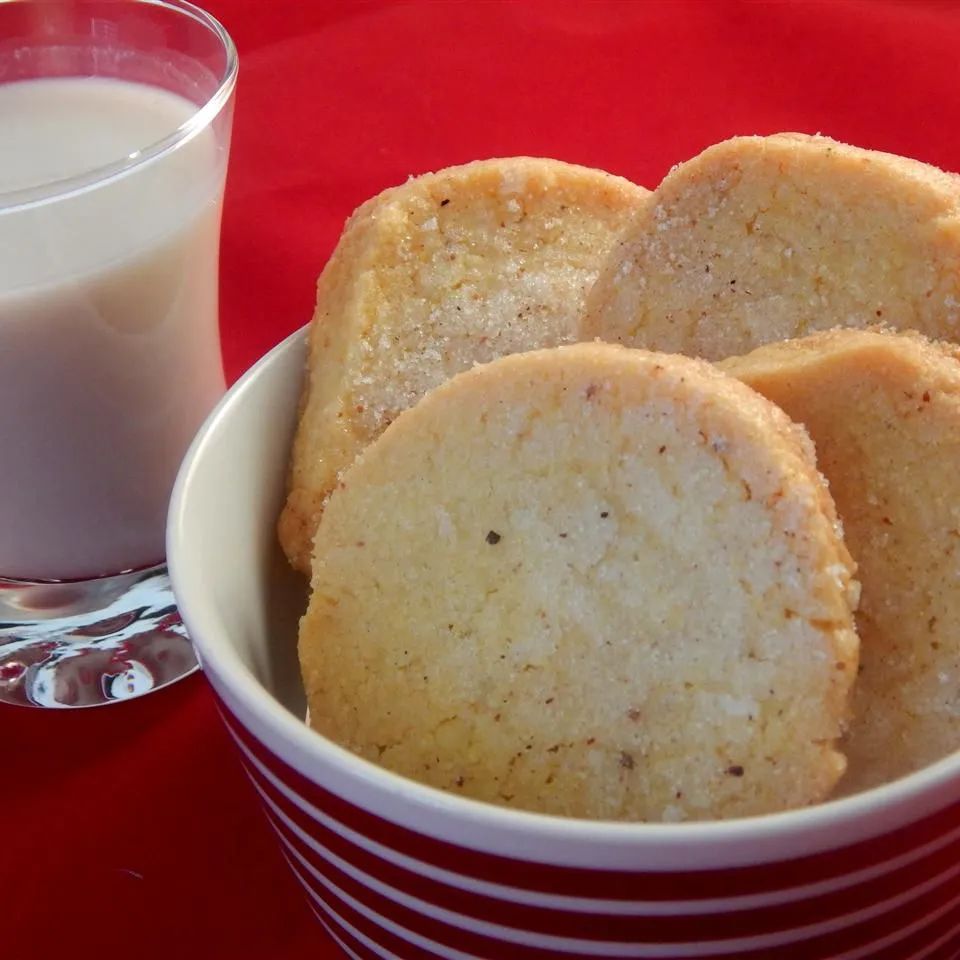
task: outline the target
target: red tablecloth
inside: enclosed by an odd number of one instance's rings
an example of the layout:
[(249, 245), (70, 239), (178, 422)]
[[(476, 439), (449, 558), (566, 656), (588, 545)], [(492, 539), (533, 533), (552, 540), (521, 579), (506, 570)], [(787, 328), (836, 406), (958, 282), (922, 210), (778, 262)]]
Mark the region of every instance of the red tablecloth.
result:
[[(960, 4), (940, 2), (539, 2), (313, 2), (302, 0), (209, 0), (208, 5), (234, 35), (242, 59), (223, 237), (222, 326), (225, 361), (231, 379), (311, 315), (315, 277), (332, 248), (344, 219), (360, 201), (412, 174), (482, 157), (522, 154), (544, 155), (599, 166), (653, 188), (670, 165), (731, 134), (818, 130), (849, 142), (910, 155), (960, 171)], [(220, 726), (202, 676), (194, 676), (164, 692), (110, 708), (59, 712), (0, 707), (0, 956), (12, 959), (125, 956), (144, 958), (216, 957), (315, 960), (339, 956), (301, 899)]]

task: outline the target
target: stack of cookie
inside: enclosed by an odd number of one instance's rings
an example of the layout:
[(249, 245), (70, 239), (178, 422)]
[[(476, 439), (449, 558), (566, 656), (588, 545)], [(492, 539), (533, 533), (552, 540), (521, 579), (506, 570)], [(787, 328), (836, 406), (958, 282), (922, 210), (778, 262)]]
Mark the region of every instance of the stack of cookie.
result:
[(300, 659), (314, 728), (368, 759), (429, 784), (482, 800), (568, 816), (659, 821), (745, 816), (796, 807), (893, 779), (960, 747), (960, 668), (956, 613), (960, 512), (952, 488), (960, 467), (960, 367), (957, 350), (945, 344), (960, 316), (960, 180), (914, 161), (847, 147), (825, 138), (784, 135), (731, 140), (674, 169), (653, 194), (602, 172), (531, 158), (479, 162), (417, 178), (368, 202), (354, 214), (320, 280), (307, 375), (280, 537), (291, 563), (311, 576), (311, 602), (301, 624)]

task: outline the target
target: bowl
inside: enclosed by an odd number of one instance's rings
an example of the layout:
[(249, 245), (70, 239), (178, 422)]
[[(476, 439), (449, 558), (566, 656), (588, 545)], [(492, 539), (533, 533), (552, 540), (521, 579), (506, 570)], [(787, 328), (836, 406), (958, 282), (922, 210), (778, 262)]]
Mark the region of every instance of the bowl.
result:
[(956, 755), (884, 787), (801, 810), (723, 822), (651, 824), (582, 821), (515, 811), (454, 796), (392, 774), (330, 742), (306, 727), (296, 652), (297, 623), (307, 601), (305, 580), (287, 568), (275, 537), (305, 360), (306, 331), (301, 329), (264, 357), (229, 391), (197, 436), (180, 470), (169, 511), (168, 563), (181, 612), (238, 753), (287, 858), (319, 919), (350, 957), (526, 960), (600, 958), (777, 958), (781, 960), (957, 957), (960, 950), (960, 756)]

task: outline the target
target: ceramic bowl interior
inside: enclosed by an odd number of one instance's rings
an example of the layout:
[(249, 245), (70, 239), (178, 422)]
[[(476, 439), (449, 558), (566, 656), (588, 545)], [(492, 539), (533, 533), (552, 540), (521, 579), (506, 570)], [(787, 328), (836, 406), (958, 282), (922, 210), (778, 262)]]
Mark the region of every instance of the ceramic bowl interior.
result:
[[(209, 605), (189, 604), (191, 614), (200, 619), (196, 632), (202, 650), (204, 636), (228, 636), (234, 654), (251, 679), (300, 722), (305, 717), (306, 701), (300, 678), (296, 644), (299, 618), (307, 605), (308, 581), (286, 563), (275, 534), (275, 523), (284, 502), (286, 474), (295, 423), (290, 411), (295, 410), (301, 389), (305, 331), (300, 330), (253, 366), (212, 414), (185, 460), (202, 472), (203, 462), (231, 462), (230, 482), (214, 485), (190, 482), (182, 473), (172, 499), (171, 517), (180, 504), (179, 521), (170, 523), (171, 541), (167, 546), (174, 583), (189, 578), (192, 585), (181, 590), (192, 597), (198, 584), (204, 584)], [(244, 443), (251, 435), (238, 437), (227, 426), (227, 421), (255, 423), (256, 442)], [(268, 373), (276, 388), (268, 392), (250, 389)], [(190, 533), (200, 527), (205, 534), (195, 542)], [(180, 551), (184, 542), (190, 552)], [(231, 568), (223, 575), (224, 563)]]

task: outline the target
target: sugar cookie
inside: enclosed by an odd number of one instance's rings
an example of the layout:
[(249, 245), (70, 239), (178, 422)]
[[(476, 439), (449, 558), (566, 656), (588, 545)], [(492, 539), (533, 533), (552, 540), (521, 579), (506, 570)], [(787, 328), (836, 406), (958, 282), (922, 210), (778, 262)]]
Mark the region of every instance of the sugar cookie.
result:
[(858, 655), (851, 610), (856, 587), (833, 509), (806, 434), (759, 394), (701, 361), (602, 344), (581, 344), (506, 357), (457, 375), (404, 413), (345, 471), (324, 512), (316, 539), (310, 606), (301, 624), (300, 657), (313, 728), (368, 759), (428, 784), (493, 803), (578, 817), (666, 821), (749, 815), (800, 806), (823, 799), (844, 768), (835, 744), (842, 731)]

